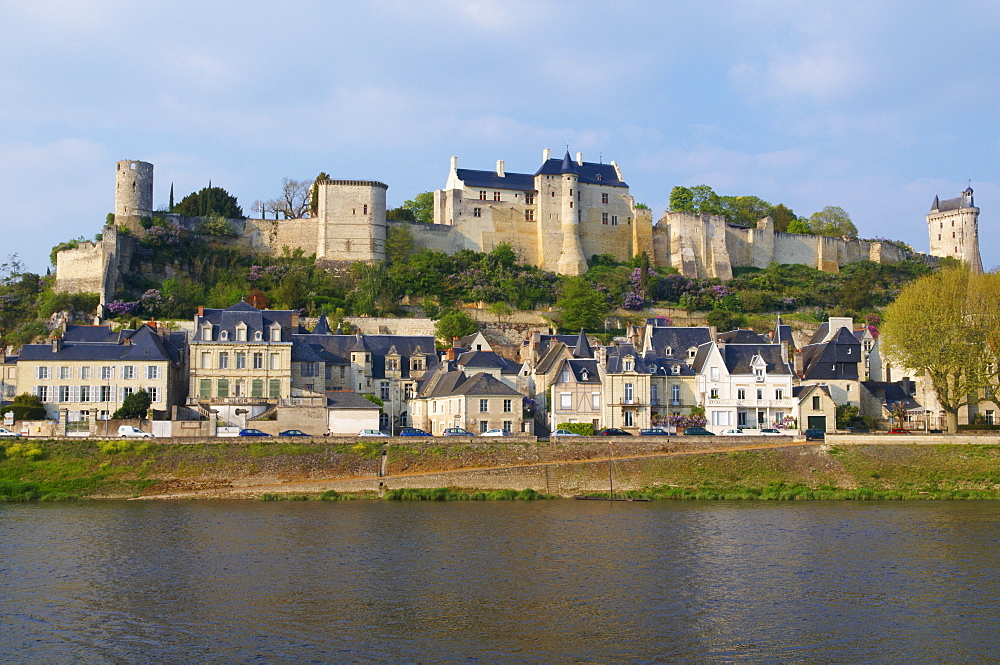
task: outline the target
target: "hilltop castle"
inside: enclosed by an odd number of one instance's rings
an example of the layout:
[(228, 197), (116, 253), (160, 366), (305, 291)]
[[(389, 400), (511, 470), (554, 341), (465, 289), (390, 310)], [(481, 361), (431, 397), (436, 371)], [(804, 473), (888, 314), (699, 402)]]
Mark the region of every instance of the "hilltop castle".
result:
[[(830, 272), (858, 259), (890, 264), (910, 258), (933, 259), (886, 242), (778, 232), (768, 217), (751, 229), (729, 223), (721, 216), (668, 211), (654, 225), (651, 210), (635, 203), (618, 165), (586, 162), (581, 153), (554, 158), (547, 148), (535, 174), (507, 172), (501, 159), (494, 170), (458, 169), (458, 157), (452, 157), (444, 188), (434, 192), (434, 224), (386, 220), (386, 184), (370, 180), (318, 180), (317, 214), (313, 217), (281, 220), (252, 219), (230, 220), (237, 237), (227, 242), (251, 251), (275, 255), (295, 248), (326, 262), (384, 261), (387, 231), (394, 226), (408, 229), (416, 247), (454, 253), (462, 249), (489, 251), (501, 243), (512, 244), (522, 261), (562, 274), (582, 275), (594, 254), (609, 254), (621, 262), (646, 251), (654, 266), (673, 266), (686, 276), (731, 279), (734, 267), (765, 267), (771, 263), (799, 263)], [(118, 233), (119, 226), (141, 234), (140, 219), (158, 213), (190, 227), (199, 221), (153, 210), (153, 164), (126, 159), (116, 164), (115, 224), (105, 227), (102, 239), (57, 253), (57, 290), (98, 292), (104, 301), (111, 298), (129, 269), (136, 246), (135, 238)], [(928, 217), (931, 256), (953, 256), (982, 271), (978, 245), (978, 209), (973, 206), (971, 187), (960, 198), (935, 202)]]

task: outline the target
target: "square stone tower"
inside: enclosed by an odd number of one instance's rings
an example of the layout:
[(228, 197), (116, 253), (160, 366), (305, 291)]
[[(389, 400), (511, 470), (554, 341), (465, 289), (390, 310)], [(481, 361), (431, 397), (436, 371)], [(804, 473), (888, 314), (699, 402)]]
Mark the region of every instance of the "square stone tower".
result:
[(978, 240), (978, 222), (979, 208), (975, 207), (972, 188), (968, 187), (959, 197), (940, 201), (936, 195), (931, 210), (926, 217), (928, 225), (930, 244), (930, 254), (934, 256), (954, 258), (969, 264), (974, 272), (983, 272)]

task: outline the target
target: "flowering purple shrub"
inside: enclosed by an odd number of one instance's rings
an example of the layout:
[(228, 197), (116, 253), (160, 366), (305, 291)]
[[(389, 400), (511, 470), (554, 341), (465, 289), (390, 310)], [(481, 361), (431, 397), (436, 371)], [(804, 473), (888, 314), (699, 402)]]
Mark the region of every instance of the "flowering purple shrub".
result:
[(182, 241), (183, 229), (178, 223), (168, 221), (161, 225), (156, 225), (146, 230), (142, 237), (142, 243), (154, 247), (171, 247), (179, 245)]
[[(629, 278), (629, 283), (631, 287), (631, 291), (625, 294), (623, 300), (622, 307), (631, 310), (641, 310), (647, 305), (647, 294), (643, 284), (643, 279), (642, 268), (635, 268)], [(655, 271), (647, 268), (646, 279), (655, 276)]]
[(697, 415), (693, 416), (671, 415), (667, 420), (668, 424), (672, 425), (679, 430), (689, 427), (702, 427), (707, 423), (707, 419), (703, 416)]
[(139, 302), (128, 302), (117, 300), (107, 303), (105, 306), (108, 312), (116, 316), (124, 316), (134, 314), (139, 308)]
[(250, 269), (247, 278), (248, 283), (255, 286), (262, 287), (274, 286), (282, 280), (288, 272), (289, 266), (282, 265), (266, 266), (253, 265)]

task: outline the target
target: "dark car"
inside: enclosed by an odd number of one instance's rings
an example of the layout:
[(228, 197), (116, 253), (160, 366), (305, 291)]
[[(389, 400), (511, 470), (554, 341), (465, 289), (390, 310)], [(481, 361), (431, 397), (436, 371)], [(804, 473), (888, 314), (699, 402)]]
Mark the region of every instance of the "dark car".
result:
[(270, 437), (271, 435), (264, 432), (258, 429), (251, 428), (242, 429), (239, 433), (239, 437)]
[(684, 436), (714, 436), (714, 433), (708, 430), (703, 427), (687, 427), (684, 431)]
[(459, 427), (452, 427), (446, 429), (442, 432), (442, 436), (475, 436), (475, 434), (463, 428)]
[(668, 436), (673, 434), (662, 428), (658, 427), (652, 427), (654, 428), (642, 429), (640, 431), (640, 435), (659, 436)]
[(417, 428), (409, 427), (405, 427), (399, 431), (398, 436), (420, 436), (429, 437), (433, 435), (421, 429)]
[(804, 433), (806, 441), (813, 440), (825, 440), (825, 431), (821, 429), (807, 429)]
[(600, 436), (631, 436), (631, 433), (621, 429), (617, 428), (606, 428), (597, 433)]
[(285, 437), (304, 437), (311, 436), (297, 429), (292, 429), (280, 432), (278, 436)]

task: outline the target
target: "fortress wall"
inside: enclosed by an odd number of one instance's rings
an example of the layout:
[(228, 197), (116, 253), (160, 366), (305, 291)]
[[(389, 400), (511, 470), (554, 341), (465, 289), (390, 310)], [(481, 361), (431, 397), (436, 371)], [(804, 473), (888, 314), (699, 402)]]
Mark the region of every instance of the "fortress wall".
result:
[(579, 226), (579, 232), (584, 258), (589, 262), (591, 256), (597, 254), (609, 254), (619, 261), (626, 261), (633, 257), (633, 226), (635, 222), (630, 223), (626, 217), (619, 216), (619, 225), (603, 224), (601, 214), (603, 210), (598, 207), (590, 207), (583, 210), (583, 219)]
[(461, 249), (468, 247), (474, 249), (460, 232), (456, 226), (439, 224), (428, 224), (404, 221), (390, 220), (388, 224), (389, 228), (405, 228), (409, 230), (414, 238), (414, 250), (426, 249), (444, 252), (452, 255)]
[(106, 255), (104, 250), (103, 243), (95, 243), (88, 241), (81, 243), (78, 248), (63, 250), (57, 254), (55, 290), (63, 292), (89, 292), (102, 293), (104, 284), (104, 268)]
[(243, 229), (240, 238), (240, 245), (255, 251), (280, 256), (284, 247), (288, 247), (290, 252), (300, 247), (307, 256), (318, 252), (318, 218), (299, 218), (282, 220), (250, 219), (242, 220)]

